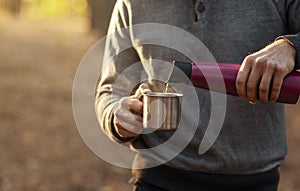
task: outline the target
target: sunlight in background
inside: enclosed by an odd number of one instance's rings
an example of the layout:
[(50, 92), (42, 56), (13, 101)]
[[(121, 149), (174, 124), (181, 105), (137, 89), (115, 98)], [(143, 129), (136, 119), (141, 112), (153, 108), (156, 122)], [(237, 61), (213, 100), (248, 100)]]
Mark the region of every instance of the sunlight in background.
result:
[(88, 5), (87, 0), (0, 0), (0, 5), (5, 8), (13, 12), (14, 10), (18, 10), (18, 8), (12, 8), (19, 6), (19, 14), (23, 17), (37, 18), (41, 18), (76, 17), (83, 17), (87, 16), (88, 10)]
[(39, 20), (45, 22), (46, 20), (50, 21), (50, 20), (56, 23), (63, 23), (63, 21), (68, 21), (70, 25), (68, 27), (72, 28), (76, 25), (75, 20), (78, 21), (85, 22), (82, 27), (90, 31), (94, 31), (100, 36), (105, 35), (108, 26), (109, 20), (114, 4), (116, 0), (0, 0), (0, 17), (2, 14), (3, 20), (7, 16), (11, 16), (19, 20)]
[(23, 10), (25, 15), (27, 15), (33, 17), (45, 17), (52, 18), (66, 16), (86, 16), (87, 12), (87, 8), (88, 6), (86, 0), (23, 0), (24, 4), (24, 8)]

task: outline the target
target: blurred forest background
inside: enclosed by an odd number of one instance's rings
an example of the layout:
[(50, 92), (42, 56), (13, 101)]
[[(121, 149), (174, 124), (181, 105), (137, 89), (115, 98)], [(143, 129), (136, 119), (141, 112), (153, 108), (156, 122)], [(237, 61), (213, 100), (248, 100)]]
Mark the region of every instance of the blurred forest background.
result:
[[(90, 46), (94, 44), (101, 36), (105, 35), (111, 12), (115, 1), (111, 0), (0, 0), (0, 136), (0, 191), (121, 191), (131, 190), (131, 186), (127, 184), (130, 174), (129, 170), (118, 168), (110, 165), (103, 161), (92, 153), (83, 142), (76, 128), (72, 113), (72, 83), (78, 65)], [(300, 104), (286, 106), (287, 114), (289, 152), (286, 162), (281, 168), (282, 175), (280, 185), (280, 191), (295, 191), (300, 190), (300, 154), (299, 150), (300, 142)]]

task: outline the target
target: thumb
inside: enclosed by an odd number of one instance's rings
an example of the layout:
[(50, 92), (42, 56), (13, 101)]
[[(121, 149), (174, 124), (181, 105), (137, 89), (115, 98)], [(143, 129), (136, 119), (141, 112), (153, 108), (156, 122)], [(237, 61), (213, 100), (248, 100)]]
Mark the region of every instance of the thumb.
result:
[(143, 85), (142, 83), (136, 91), (134, 97), (137, 99), (143, 94), (151, 92), (150, 88), (149, 87), (146, 83), (143, 83)]

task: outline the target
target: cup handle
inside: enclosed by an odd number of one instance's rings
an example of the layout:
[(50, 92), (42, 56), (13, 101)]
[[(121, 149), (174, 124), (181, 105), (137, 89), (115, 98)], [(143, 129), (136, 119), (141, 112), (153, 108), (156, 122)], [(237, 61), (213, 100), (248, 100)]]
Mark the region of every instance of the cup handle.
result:
[(142, 95), (138, 96), (138, 100), (142, 102), (143, 102), (143, 100), (144, 94), (140, 94)]
[[(144, 94), (140, 94), (142, 95), (138, 96), (138, 100), (142, 102), (143, 102)], [(143, 119), (143, 111), (140, 115)], [(144, 108), (144, 105), (143, 106)]]

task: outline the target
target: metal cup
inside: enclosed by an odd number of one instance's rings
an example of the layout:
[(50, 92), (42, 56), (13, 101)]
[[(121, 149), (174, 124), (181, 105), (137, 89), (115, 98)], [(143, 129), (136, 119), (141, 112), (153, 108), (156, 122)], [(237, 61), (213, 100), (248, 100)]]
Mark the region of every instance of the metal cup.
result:
[(176, 130), (179, 124), (181, 116), (181, 108), (182, 94), (176, 93), (151, 92), (143, 95), (143, 104), (144, 102), (143, 111), (143, 126), (146, 131), (165, 130)]

